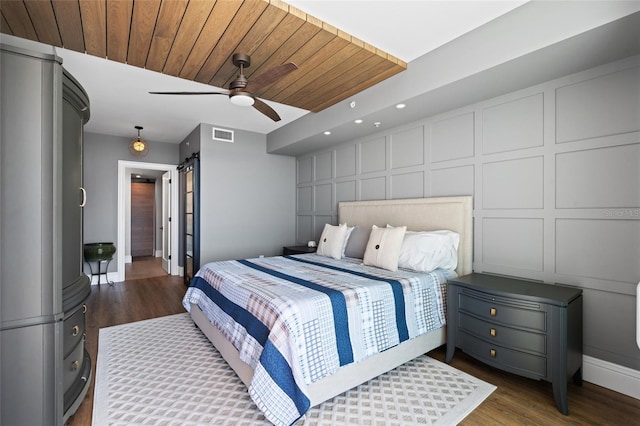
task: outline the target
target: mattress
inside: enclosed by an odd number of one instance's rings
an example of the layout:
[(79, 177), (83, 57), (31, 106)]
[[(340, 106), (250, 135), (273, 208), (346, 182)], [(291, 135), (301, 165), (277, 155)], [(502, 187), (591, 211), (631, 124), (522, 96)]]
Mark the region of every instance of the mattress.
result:
[(408, 340), (445, 326), (446, 280), (455, 276), (455, 272), (439, 270), (429, 273), (418, 273), (401, 269), (394, 272), (362, 265), (361, 260), (345, 258), (338, 260), (312, 254), (215, 262), (202, 267), (187, 290), (183, 303), (188, 311), (194, 303), (238, 351), (240, 358), (254, 370), (248, 392), (267, 419), (276, 424), (292, 424), (311, 407), (305, 389), (311, 384), (335, 373), (343, 366), (362, 361)]

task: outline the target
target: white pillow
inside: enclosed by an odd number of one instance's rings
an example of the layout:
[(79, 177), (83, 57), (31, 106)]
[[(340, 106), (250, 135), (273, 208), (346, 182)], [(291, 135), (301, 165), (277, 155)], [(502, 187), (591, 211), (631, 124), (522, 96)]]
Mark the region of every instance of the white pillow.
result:
[(373, 225), (364, 255), (363, 262), (364, 265), (374, 266), (393, 271), (398, 270), (398, 260), (404, 236), (406, 230), (406, 226), (393, 228), (380, 228)]
[(424, 232), (418, 232), (406, 231), (398, 260), (398, 267), (424, 272), (430, 272), (436, 269), (456, 270), (457, 264), (457, 252), (459, 244), (459, 234), (452, 231), (445, 230)]
[(337, 259), (341, 259), (347, 227), (346, 224), (335, 226), (326, 223), (320, 238), (316, 254)]
[[(355, 227), (347, 227), (347, 231), (346, 231), (344, 240), (341, 253), (341, 257), (345, 257), (345, 253), (348, 242), (349, 239)], [(346, 224), (347, 223), (343, 224), (346, 225)]]

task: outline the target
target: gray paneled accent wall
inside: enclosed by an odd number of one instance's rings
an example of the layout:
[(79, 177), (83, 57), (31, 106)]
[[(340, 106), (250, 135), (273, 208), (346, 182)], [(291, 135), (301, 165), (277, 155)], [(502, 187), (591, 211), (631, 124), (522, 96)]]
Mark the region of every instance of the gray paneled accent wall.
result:
[(474, 195), (474, 270), (577, 286), (584, 289), (584, 353), (590, 356), (640, 371), (640, 352), (635, 343), (635, 287), (640, 278), (640, 58), (635, 56), (421, 120), (405, 126), (382, 130), (373, 136), (297, 157), (297, 242), (318, 239), (325, 222), (337, 223), (337, 201), (465, 195)]

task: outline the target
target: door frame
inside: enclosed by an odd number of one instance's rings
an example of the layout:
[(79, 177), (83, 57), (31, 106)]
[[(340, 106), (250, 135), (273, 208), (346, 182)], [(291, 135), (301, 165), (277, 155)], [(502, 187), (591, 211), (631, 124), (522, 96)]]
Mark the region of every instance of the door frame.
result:
[[(126, 231), (126, 218), (130, 213), (130, 202), (126, 204), (127, 196), (130, 201), (131, 191), (131, 181), (130, 177), (132, 169), (156, 170), (169, 172), (173, 183), (177, 183), (179, 180), (177, 165), (118, 160), (118, 190), (117, 209), (118, 213), (117, 222), (117, 249), (116, 254), (117, 268), (115, 281), (120, 282), (125, 280), (125, 253)], [(175, 184), (171, 186), (171, 208), (170, 208), (173, 225), (171, 231), (171, 251), (172, 255), (171, 264), (172, 275), (182, 275), (178, 265), (178, 238), (179, 220), (178, 191), (179, 185)]]
[(161, 207), (162, 211), (161, 218), (162, 223), (161, 226), (162, 231), (160, 237), (162, 240), (162, 267), (168, 274), (172, 273), (171, 263), (170, 259), (166, 256), (166, 251), (169, 251), (171, 257), (173, 257), (173, 253), (171, 249), (173, 222), (171, 211), (172, 201), (172, 185), (176, 185), (179, 183), (172, 180), (170, 172), (165, 172), (162, 176), (162, 188), (161, 190), (162, 194)]

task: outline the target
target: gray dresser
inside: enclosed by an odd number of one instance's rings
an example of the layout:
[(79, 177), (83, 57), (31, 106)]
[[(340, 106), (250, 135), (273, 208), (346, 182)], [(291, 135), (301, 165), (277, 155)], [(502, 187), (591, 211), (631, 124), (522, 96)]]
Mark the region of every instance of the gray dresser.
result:
[(86, 201), (86, 194), (82, 186), (82, 162), (83, 126), (89, 118), (89, 100), (84, 90), (64, 69), (52, 48), (3, 44), (0, 48), (1, 97), (0, 216), (0, 375), (0, 425), (62, 425), (76, 410), (88, 390), (91, 373), (91, 361), (85, 349), (85, 325), (86, 301), (91, 291), (90, 279), (83, 273), (82, 242), (82, 208)]
[(456, 346), (480, 361), (506, 371), (527, 377), (551, 382), (557, 407), (564, 415), (568, 414), (567, 391), (567, 382), (571, 377), (577, 384), (582, 382), (582, 290), (559, 285), (551, 285), (530, 281), (475, 273), (450, 280), (447, 287), (447, 340), (446, 363), (451, 362)]

